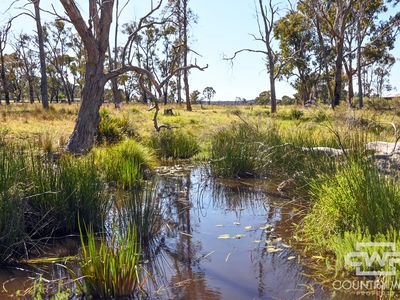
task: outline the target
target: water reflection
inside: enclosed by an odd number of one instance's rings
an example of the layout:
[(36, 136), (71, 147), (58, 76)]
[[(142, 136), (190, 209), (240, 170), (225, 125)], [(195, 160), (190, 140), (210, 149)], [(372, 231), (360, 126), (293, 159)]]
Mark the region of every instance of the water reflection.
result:
[[(161, 299), (293, 299), (302, 297), (310, 291), (311, 280), (301, 275), (303, 270), (295, 260), (288, 260), (289, 255), (293, 255), (291, 248), (282, 249), (279, 253), (267, 253), (265, 241), (280, 238), (287, 239), (290, 234), (292, 207), (284, 205), (288, 200), (277, 197), (276, 193), (269, 194), (257, 181), (226, 181), (215, 180), (206, 167), (190, 169), (185, 172), (181, 170), (179, 175), (170, 174), (158, 176), (158, 192), (165, 201), (165, 214), (170, 229), (164, 240), (164, 264), (168, 266), (163, 275), (163, 286), (159, 286), (154, 295)], [(221, 234), (228, 234), (232, 237), (238, 236), (238, 239), (217, 239)], [(269, 232), (258, 229), (266, 224), (271, 225), (273, 230)], [(319, 291), (318, 298), (328, 296)]]
[[(212, 177), (208, 167), (174, 167), (162, 170), (143, 192), (127, 191), (114, 193), (114, 207), (110, 214), (107, 223), (111, 231), (116, 221), (119, 226), (126, 226), (134, 222), (140, 232), (144, 266), (150, 275), (143, 275), (147, 279), (145, 289), (149, 292), (143, 298), (158, 299), (319, 299), (332, 299), (331, 291), (325, 291), (303, 273), (308, 273), (297, 260), (297, 254), (287, 243), (292, 234), (293, 223), (299, 222), (298, 211), (303, 208), (302, 204), (283, 197), (276, 192), (276, 187), (265, 182), (254, 180), (219, 180)], [(36, 270), (22, 271), (13, 269), (6, 271), (0, 270), (0, 283), (6, 281), (11, 291), (23, 288), (28, 276), (35, 275)], [(65, 269), (54, 265), (44, 267), (37, 273), (44, 272), (49, 279), (66, 278)], [(360, 299), (349, 295), (336, 295), (336, 299)]]

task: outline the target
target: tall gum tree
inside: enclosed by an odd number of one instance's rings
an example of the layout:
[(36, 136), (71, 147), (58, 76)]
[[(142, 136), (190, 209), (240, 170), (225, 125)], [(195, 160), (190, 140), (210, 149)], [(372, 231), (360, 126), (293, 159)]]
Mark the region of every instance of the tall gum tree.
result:
[[(110, 32), (113, 16), (114, 4), (115, 0), (89, 0), (89, 20), (87, 24), (84, 19), (79, 8), (74, 0), (60, 0), (69, 18), (79, 35), (86, 51), (86, 63), (84, 83), (81, 96), (82, 100), (75, 127), (67, 143), (67, 150), (73, 153), (80, 154), (88, 152), (93, 146), (95, 137), (97, 133), (100, 119), (99, 110), (103, 102), (103, 97), (105, 84), (110, 80), (130, 71), (134, 72), (138, 74), (142, 83), (145, 78), (150, 81), (156, 93), (146, 87), (142, 86), (155, 104), (156, 112), (154, 118), (154, 124), (158, 132), (162, 126), (157, 125), (157, 119), (158, 107), (157, 103), (162, 94), (162, 88), (170, 79), (175, 74), (170, 74), (162, 80), (158, 80), (151, 71), (131, 64), (132, 60), (133, 50), (138, 35), (141, 30), (158, 24), (164, 24), (164, 20), (156, 21), (149, 18), (162, 6), (162, 0), (137, 22), (135, 29), (129, 35), (121, 53), (121, 65), (119, 68), (105, 72), (105, 66), (106, 56), (109, 46)], [(180, 72), (186, 69), (193, 68), (205, 70), (196, 65), (192, 65), (185, 67), (176, 69), (175, 72)]]

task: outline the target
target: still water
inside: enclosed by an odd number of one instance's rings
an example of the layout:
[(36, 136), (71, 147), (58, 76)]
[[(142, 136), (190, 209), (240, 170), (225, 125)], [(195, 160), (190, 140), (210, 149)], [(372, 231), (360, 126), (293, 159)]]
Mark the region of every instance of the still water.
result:
[[(310, 272), (295, 247), (291, 245), (294, 225), (301, 221), (300, 213), (304, 205), (278, 193), (274, 184), (256, 180), (220, 180), (213, 178), (208, 167), (174, 166), (160, 168), (155, 180), (156, 198), (162, 202), (162, 221), (164, 225), (148, 263), (145, 267), (151, 275), (146, 278), (145, 288), (148, 292), (147, 299), (239, 299), (360, 299), (369, 299), (365, 297), (344, 294), (333, 294), (332, 290), (317, 283), (309, 276)], [(61, 278), (68, 281), (68, 274), (63, 267), (56, 264), (30, 267), (24, 266), (5, 269), (0, 269), (0, 299), (6, 299), (15, 294), (16, 290), (26, 288), (31, 278), (40, 273), (50, 280)], [(49, 249), (49, 253), (58, 256), (76, 255), (79, 247), (73, 240), (62, 240), (54, 249)]]

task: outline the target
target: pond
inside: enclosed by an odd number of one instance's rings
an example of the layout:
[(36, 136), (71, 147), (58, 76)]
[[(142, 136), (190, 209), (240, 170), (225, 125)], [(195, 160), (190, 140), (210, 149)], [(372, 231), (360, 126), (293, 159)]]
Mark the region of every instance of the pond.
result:
[[(332, 291), (319, 285), (309, 276), (310, 272), (296, 249), (290, 245), (293, 233), (293, 226), (301, 220), (299, 212), (304, 208), (303, 204), (279, 194), (273, 182), (254, 180), (220, 180), (213, 178), (208, 166), (172, 166), (160, 168), (155, 179), (156, 196), (162, 203), (163, 229), (150, 258), (145, 267), (151, 275), (146, 278), (145, 288), (150, 299), (329, 299), (333, 297)], [(42, 272), (45, 278), (52, 280), (62, 278), (68, 279), (68, 272), (58, 264), (30, 266), (19, 266), (0, 270), (0, 286), (3, 296), (13, 294), (16, 290), (26, 288), (30, 278)], [(75, 255), (79, 247), (73, 239), (65, 239), (49, 252), (57, 256)], [(348, 294), (335, 294), (335, 299), (362, 299)]]

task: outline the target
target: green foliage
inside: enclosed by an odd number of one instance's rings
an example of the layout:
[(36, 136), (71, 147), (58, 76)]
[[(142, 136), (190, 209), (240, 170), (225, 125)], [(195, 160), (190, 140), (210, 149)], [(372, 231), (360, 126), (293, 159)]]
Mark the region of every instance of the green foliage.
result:
[(264, 91), (260, 93), (259, 96), (257, 96), (255, 100), (256, 104), (265, 105), (269, 104), (271, 99), (271, 95), (270, 91)]
[(290, 118), (296, 120), (298, 120), (302, 118), (304, 114), (305, 113), (301, 110), (297, 109), (292, 109), (290, 112)]
[(153, 168), (155, 164), (155, 159), (152, 150), (143, 146), (134, 140), (126, 140), (120, 144), (105, 148), (100, 148), (95, 150), (96, 163), (99, 169), (103, 171), (108, 181), (112, 181), (122, 188), (127, 188), (141, 183), (144, 178), (145, 171)]
[(284, 95), (286, 96), (283, 96), (281, 100), (281, 104), (286, 105), (292, 105), (296, 103), (296, 100), (294, 98)]
[(81, 233), (82, 254), (79, 265), (83, 280), (83, 289), (87, 295), (93, 299), (107, 299), (132, 298), (139, 289), (139, 263), (140, 253), (136, 231), (133, 227), (128, 227), (125, 231), (119, 228), (113, 230), (110, 237), (103, 235), (96, 239), (92, 229), (86, 230), (87, 242), (86, 244), (82, 232)]
[(306, 218), (304, 228), (305, 236), (313, 242), (320, 250), (332, 244), (332, 241), (338, 237), (342, 237), (345, 232), (356, 232), (360, 230), (364, 233), (369, 232), (372, 236), (383, 232), (383, 234), (392, 229), (396, 230), (400, 230), (400, 224), (397, 214), (400, 208), (400, 188), (393, 180), (380, 174), (372, 162), (354, 159), (351, 159), (345, 166), (338, 166), (336, 173), (323, 175), (319, 180), (312, 181), (311, 185), (311, 194), (316, 201), (310, 213)]
[(102, 109), (100, 112), (100, 117), (101, 119), (99, 124), (98, 133), (96, 139), (98, 144), (111, 144), (116, 143), (123, 140), (124, 137), (133, 137), (135, 133), (133, 128), (130, 122), (127, 118), (118, 118), (109, 114), (108, 110)]
[(38, 245), (37, 241), (44, 237), (50, 238), (57, 235), (63, 235), (78, 232), (78, 218), (82, 221), (93, 224), (94, 228), (101, 229), (105, 215), (107, 202), (92, 157), (78, 158), (70, 156), (64, 156), (59, 161), (54, 161), (34, 150), (20, 146), (2, 144), (0, 148), (1, 155), (0, 166), (0, 262), (9, 262), (13, 257), (18, 257)]
[[(224, 128), (217, 132), (212, 138), (211, 154), (213, 169), (219, 176), (230, 177), (250, 177), (255, 176), (258, 171), (257, 156), (260, 155), (260, 144), (266, 142), (266, 136), (261, 133), (257, 128), (246, 124), (240, 124), (225, 128)], [(274, 144), (280, 143), (279, 137), (271, 132), (270, 141)]]
[(273, 176), (278, 179), (289, 180), (294, 179), (301, 186), (306, 185), (307, 179), (315, 177), (318, 172), (326, 172), (331, 169), (335, 160), (327, 155), (311, 151), (304, 151), (301, 147), (313, 147), (320, 143), (329, 143), (327, 139), (322, 140), (317, 140), (304, 130), (293, 131), (292, 134), (283, 134), (276, 127), (272, 126), (264, 130), (248, 124), (239, 124), (224, 128), (219, 131), (212, 137), (211, 152), (213, 170), (217, 175), (227, 177), (260, 177)]
[(195, 137), (190, 134), (180, 131), (165, 130), (155, 133), (150, 137), (149, 144), (156, 152), (159, 157), (165, 159), (169, 158), (176, 159), (187, 159), (192, 157), (200, 151), (200, 147)]

